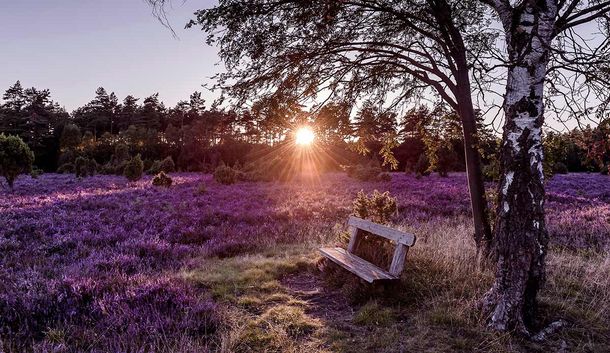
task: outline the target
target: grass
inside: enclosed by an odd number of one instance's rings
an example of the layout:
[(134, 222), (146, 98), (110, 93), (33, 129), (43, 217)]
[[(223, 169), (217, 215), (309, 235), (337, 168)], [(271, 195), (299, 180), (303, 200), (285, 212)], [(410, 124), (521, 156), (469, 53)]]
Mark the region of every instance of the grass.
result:
[[(0, 242), (0, 352), (180, 352), (498, 352), (606, 352), (610, 344), (610, 266), (606, 215), (610, 215), (608, 187), (602, 179), (584, 175), (559, 177), (549, 189), (548, 222), (552, 245), (548, 258), (548, 281), (540, 296), (542, 325), (563, 317), (570, 324), (541, 345), (488, 331), (476, 305), (494, 280), (491, 271), (477, 268), (464, 175), (419, 180), (396, 173), (391, 182), (367, 183), (354, 182), (341, 175), (329, 175), (316, 187), (295, 183), (245, 183), (227, 186), (212, 182), (210, 176), (176, 174), (171, 189), (152, 188), (146, 180), (130, 185), (121, 178), (97, 177), (76, 181), (70, 176), (47, 175), (22, 185), (14, 195), (0, 194), (0, 221), (5, 227)], [(316, 248), (346, 243), (344, 223), (359, 189), (369, 192), (375, 188), (392, 191), (399, 203), (391, 226), (417, 234), (418, 241), (409, 252), (406, 269), (399, 283), (384, 287), (365, 284), (346, 271), (321, 261)], [(575, 195), (574, 190), (586, 186), (587, 194)]]
[[(399, 284), (380, 288), (365, 285), (350, 274), (335, 267), (326, 267), (325, 273), (319, 273), (316, 265), (319, 259), (316, 253), (317, 243), (298, 246), (272, 247), (260, 253), (221, 259), (203, 259), (200, 266), (183, 274), (187, 279), (210, 290), (216, 300), (222, 304), (224, 324), (221, 335), (221, 352), (406, 352), (543, 352), (567, 349), (571, 352), (603, 352), (610, 343), (608, 326), (610, 295), (609, 281), (610, 261), (607, 255), (560, 250), (552, 250), (548, 260), (549, 280), (541, 296), (541, 317), (547, 323), (558, 318), (566, 318), (571, 325), (541, 344), (526, 341), (516, 337), (487, 330), (477, 308), (477, 301), (491, 285), (494, 275), (488, 270), (479, 270), (474, 264), (474, 248), (470, 237), (471, 229), (467, 219), (455, 218), (444, 222), (412, 228), (405, 224), (398, 226), (419, 234), (419, 240), (409, 253), (406, 269)], [(319, 278), (324, 291), (304, 300), (284, 279), (304, 274)], [(316, 301), (325, 293), (333, 293), (350, 304), (338, 309), (324, 301)], [(327, 242), (332, 242), (336, 233), (327, 235)]]

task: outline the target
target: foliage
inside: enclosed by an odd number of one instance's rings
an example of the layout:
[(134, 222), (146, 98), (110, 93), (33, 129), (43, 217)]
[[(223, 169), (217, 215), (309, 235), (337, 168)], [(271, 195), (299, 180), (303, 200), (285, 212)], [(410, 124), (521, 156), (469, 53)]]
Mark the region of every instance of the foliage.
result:
[(130, 159), (128, 163), (126, 164), (124, 169), (123, 174), (128, 180), (133, 182), (138, 180), (142, 177), (143, 171), (143, 162), (139, 154), (134, 157)]
[(32, 170), (32, 164), (34, 160), (34, 154), (19, 136), (15, 136), (0, 134), (0, 175), (3, 176), (6, 180), (10, 189), (13, 189), (15, 181), (19, 174), (28, 173)]
[(430, 174), (430, 165), (429, 161), (428, 156), (426, 153), (422, 153), (419, 157), (414, 167), (416, 177), (421, 178), (419, 177), (431, 175)]
[(88, 158), (82, 157), (78, 157), (74, 162), (74, 174), (75, 172), (77, 178), (79, 178), (86, 177), (89, 173), (87, 166), (88, 166), (89, 162)]
[[(357, 180), (364, 181), (376, 181), (380, 180), (380, 176), (382, 171), (381, 167), (375, 161), (371, 161), (366, 164), (358, 164), (351, 166), (345, 166), (344, 168), (348, 176)], [(384, 178), (388, 177), (381, 177)]]
[(569, 172), (567, 167), (564, 163), (560, 162), (556, 162), (553, 167), (553, 172), (556, 174), (566, 174)]
[[(118, 342), (134, 351), (145, 345), (161, 352), (192, 353), (187, 347), (201, 340), (215, 345), (227, 331), (238, 336), (246, 320), (258, 320), (268, 309), (281, 304), (303, 308), (303, 297), (291, 288), (293, 283), (326, 289), (314, 268), (298, 262), (315, 260), (319, 244), (334, 244), (334, 234), (329, 230), (347, 220), (355, 194), (361, 189), (370, 194), (378, 185), (356, 181), (341, 173), (329, 173), (314, 187), (300, 183), (240, 183), (222, 187), (212, 181), (212, 176), (199, 173), (175, 173), (171, 189), (159, 188), (151, 192), (148, 181), (133, 183), (110, 175), (73, 182), (73, 176), (47, 173), (34, 180), (23, 177), (14, 193), (0, 192), (0, 223), (6, 236), (1, 240), (0, 270), (5, 276), (0, 295), (0, 336), (4, 345), (25, 346), (17, 351), (45, 351), (39, 345), (50, 345), (63, 333), (65, 350), (79, 352), (90, 349), (113, 353)], [(522, 340), (507, 341), (487, 331), (471, 306), (471, 298), (484, 294), (490, 279), (489, 273), (474, 267), (467, 185), (464, 173), (451, 173), (448, 177), (419, 179), (396, 172), (389, 187), (399, 206), (390, 226), (414, 232), (419, 239), (409, 253), (405, 275), (400, 286), (376, 295), (380, 309), (392, 309), (394, 322), (385, 327), (368, 320), (366, 324), (375, 335), (358, 335), (364, 328), (350, 323), (360, 308), (347, 305), (352, 297), (329, 297), (327, 301), (308, 301), (312, 313), (329, 313), (328, 321), (342, 325), (325, 335), (328, 326), (314, 334), (315, 341), (342, 343), (348, 352), (364, 349), (368, 352), (387, 351), (388, 336), (400, 341), (400, 348), (410, 347), (417, 352), (421, 345), (400, 333), (418, 326), (422, 329), (419, 338), (439, 351), (447, 351), (450, 343), (462, 342), (465, 326), (470, 343), (490, 342), (498, 352), (511, 352)], [(606, 220), (610, 217), (610, 183), (605, 175), (581, 173), (555, 176), (547, 185), (547, 226), (550, 236), (550, 270), (545, 295), (551, 307), (542, 309), (550, 322), (558, 316), (573, 318), (580, 326), (566, 328), (560, 339), (547, 342), (551, 351), (565, 339), (572, 352), (604, 351), (608, 344), (608, 290), (610, 235)], [(252, 308), (234, 315), (241, 325), (231, 326), (224, 309)], [(341, 269), (339, 283), (347, 285), (353, 277)], [(207, 185), (207, 193), (194, 196), (199, 182)], [(433, 324), (437, 333), (431, 339), (427, 330)], [(344, 327), (355, 331), (336, 333)], [(533, 350), (547, 349), (537, 343)], [(472, 345), (466, 345), (458, 350), (468, 351)], [(582, 340), (582, 330), (587, 330), (586, 340)], [(332, 311), (336, 302), (343, 305)], [(272, 326), (282, 329), (289, 324)], [(291, 296), (283, 300), (278, 294)]]
[(160, 168), (160, 171), (167, 173), (174, 172), (175, 170), (175, 164), (171, 156), (169, 156), (167, 157), (161, 161), (159, 168)]
[(237, 180), (237, 173), (234, 169), (229, 166), (222, 164), (217, 167), (214, 172), (213, 175), (215, 181), (221, 184), (228, 185), (235, 183)]
[(162, 171), (153, 177), (152, 181), (152, 185), (156, 186), (169, 187), (172, 185), (172, 178), (165, 174), (166, 173)]
[(57, 169), (57, 173), (62, 174), (71, 174), (75, 172), (75, 167), (73, 163), (64, 163)]
[(80, 146), (81, 142), (81, 133), (80, 129), (77, 125), (73, 124), (68, 124), (64, 126), (60, 139), (60, 147), (64, 150), (74, 150)]
[(358, 217), (365, 219), (369, 219), (374, 222), (383, 224), (388, 223), (390, 219), (397, 211), (397, 201), (395, 197), (392, 197), (388, 191), (382, 193), (376, 190), (374, 190), (372, 194), (368, 195), (361, 190), (358, 193), (356, 198), (353, 203), (353, 214)]

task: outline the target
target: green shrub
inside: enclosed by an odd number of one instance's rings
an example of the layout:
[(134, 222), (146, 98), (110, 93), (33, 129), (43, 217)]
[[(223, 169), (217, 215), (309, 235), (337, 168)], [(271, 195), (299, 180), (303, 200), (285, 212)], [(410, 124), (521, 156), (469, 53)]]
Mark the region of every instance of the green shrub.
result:
[(38, 177), (44, 173), (44, 171), (35, 167), (33, 167), (30, 173), (30, 175), (33, 179), (37, 179)]
[(34, 160), (34, 155), (33, 153), (20, 137), (0, 134), (0, 175), (4, 176), (8, 184), (10, 189), (13, 189), (14, 182), (19, 174), (28, 173), (32, 170), (32, 164)]
[(63, 164), (57, 169), (57, 173), (64, 174), (69, 174), (74, 173), (75, 168), (73, 163), (66, 163), (64, 164)]
[(88, 175), (87, 170), (88, 159), (82, 156), (77, 158), (76, 159), (74, 163), (74, 168), (75, 176), (78, 178), (86, 177)]
[(138, 180), (142, 177), (143, 169), (143, 162), (139, 154), (132, 158), (131, 158), (124, 168), (123, 174), (128, 180), (133, 182)]
[(155, 160), (147, 170), (147, 174), (151, 175), (155, 175), (159, 173), (161, 170), (161, 161), (157, 160)]
[(362, 181), (375, 181), (380, 180), (380, 175), (382, 171), (380, 166), (372, 162), (365, 165), (359, 164), (352, 166), (343, 167), (349, 177)]
[(152, 180), (152, 185), (157, 186), (170, 187), (172, 184), (172, 179), (164, 172), (162, 171), (156, 175), (155, 176)]
[(142, 161), (144, 162), (143, 163), (144, 169), (145, 170), (147, 174), (158, 174), (158, 172), (156, 173), (151, 173), (150, 171), (154, 163), (154, 161), (150, 159), (146, 159)]
[(568, 169), (566, 165), (565, 164), (561, 162), (558, 162), (554, 164), (553, 168), (553, 172), (556, 174), (566, 174), (568, 173)]
[(223, 164), (219, 165), (213, 173), (214, 180), (221, 184), (227, 185), (235, 183), (237, 179), (237, 172), (232, 168)]
[[(112, 164), (112, 166), (113, 174), (118, 175), (124, 175), (126, 167), (131, 162), (129, 161), (123, 161), (123, 162)], [(143, 162), (142, 165), (143, 167)]]
[(495, 182), (499, 181), (500, 177), (499, 165), (496, 163), (492, 164), (483, 165), (482, 170), (483, 177), (485, 181), (495, 181)]
[[(375, 189), (372, 194), (368, 195), (360, 191), (353, 203), (353, 215), (361, 218), (370, 220), (376, 223), (387, 224), (390, 220), (397, 210), (397, 205), (396, 198), (392, 197), (388, 191), (381, 193)], [(365, 232), (362, 236), (355, 254), (365, 259), (382, 267), (389, 266), (394, 250), (393, 244), (385, 238), (371, 235)]]
[(117, 143), (119, 144), (116, 144), (114, 149), (114, 153), (111, 158), (111, 161), (115, 164), (120, 164), (121, 162), (125, 162), (129, 160), (130, 159), (129, 154), (129, 148), (126, 144), (122, 143)]
[(430, 175), (430, 163), (428, 157), (425, 153), (421, 153), (419, 157), (417, 162), (414, 167), (414, 170), (417, 178)]
[(99, 170), (101, 174), (108, 175), (115, 174), (115, 167), (112, 163), (108, 162), (100, 167)]
[(392, 197), (389, 191), (382, 193), (375, 189), (371, 195), (366, 194), (361, 190), (357, 195), (357, 196), (353, 203), (353, 215), (364, 219), (368, 219), (374, 222), (383, 224), (388, 222), (397, 210), (397, 203), (396, 198)]
[(94, 176), (96, 173), (98, 169), (98, 164), (93, 157), (87, 160), (86, 168), (87, 174), (90, 176)]
[(167, 156), (160, 164), (160, 171), (167, 173), (174, 172), (175, 170), (175, 164), (171, 156)]

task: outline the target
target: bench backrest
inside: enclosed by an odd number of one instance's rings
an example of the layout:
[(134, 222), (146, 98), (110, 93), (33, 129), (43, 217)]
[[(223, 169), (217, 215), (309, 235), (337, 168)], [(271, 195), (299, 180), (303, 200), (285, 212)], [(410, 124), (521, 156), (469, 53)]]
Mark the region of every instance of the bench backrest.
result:
[(416, 239), (415, 235), (404, 232), (366, 220), (354, 216), (350, 216), (348, 223), (351, 229), (351, 236), (347, 250), (348, 252), (353, 253), (356, 251), (361, 240), (361, 231), (365, 231), (371, 234), (377, 235), (396, 242), (396, 246), (390, 266), (389, 273), (398, 277), (404, 269), (408, 249), (415, 244)]
[(399, 244), (402, 244), (410, 247), (414, 245), (416, 240), (415, 235), (404, 232), (363, 219), (354, 216), (350, 216), (348, 223), (349, 226), (355, 228), (368, 232), (375, 235), (380, 236), (393, 241)]

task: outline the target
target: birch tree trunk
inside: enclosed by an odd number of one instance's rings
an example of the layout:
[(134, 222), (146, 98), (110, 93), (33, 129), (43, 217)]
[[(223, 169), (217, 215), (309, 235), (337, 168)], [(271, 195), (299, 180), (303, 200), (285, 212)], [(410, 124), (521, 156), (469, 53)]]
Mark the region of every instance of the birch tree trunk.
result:
[(544, 119), (543, 88), (549, 56), (548, 47), (551, 40), (557, 12), (557, 7), (554, 0), (530, 0), (523, 3), (508, 13), (499, 12), (504, 25), (510, 62), (504, 103), (505, 121), (501, 154), (501, 177), (498, 187), (497, 217), (494, 232), (494, 248), (497, 259), (495, 282), (483, 300), (484, 309), (489, 315), (489, 326), (500, 331), (513, 330), (528, 336), (535, 323), (537, 304), (537, 294), (545, 279), (545, 260), (548, 238), (545, 227), (544, 198), (543, 152), (541, 140), (541, 129)]

